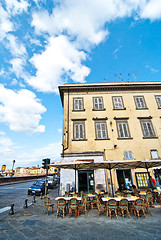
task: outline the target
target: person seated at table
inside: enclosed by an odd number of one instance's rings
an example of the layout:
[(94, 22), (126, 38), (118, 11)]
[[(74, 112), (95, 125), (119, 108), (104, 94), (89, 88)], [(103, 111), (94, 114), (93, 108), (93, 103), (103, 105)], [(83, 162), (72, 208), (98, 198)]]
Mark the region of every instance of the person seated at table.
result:
[(119, 186), (118, 191), (122, 191), (125, 190), (125, 186), (124, 183), (121, 183)]
[(133, 184), (131, 188), (130, 189), (133, 193), (134, 194), (139, 192), (135, 185)]

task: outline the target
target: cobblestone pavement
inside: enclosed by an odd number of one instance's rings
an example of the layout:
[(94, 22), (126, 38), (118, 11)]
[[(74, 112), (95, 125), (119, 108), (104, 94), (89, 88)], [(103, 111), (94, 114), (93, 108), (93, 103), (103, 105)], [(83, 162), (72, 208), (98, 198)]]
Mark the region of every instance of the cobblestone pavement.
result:
[(0, 218), (0, 239), (10, 240), (14, 239), (17, 240), (32, 239), (36, 240), (51, 239), (58, 240), (56, 239), (75, 240), (79, 239), (86, 240), (97, 240), (101, 239), (114, 240), (157, 240), (161, 239), (161, 208), (157, 207), (151, 209), (152, 215), (147, 214), (147, 218), (142, 217), (138, 218), (132, 215), (131, 219), (128, 217), (123, 218), (119, 216), (118, 220), (113, 216), (111, 220), (103, 214), (99, 216), (96, 209), (88, 211), (88, 215), (81, 214), (77, 219), (73, 215), (70, 219), (68, 215), (64, 218), (60, 217), (56, 218), (56, 203), (53, 199), (57, 196), (56, 191), (51, 191), (49, 195), (55, 204), (54, 207), (54, 214), (52, 214), (50, 210), (48, 217), (45, 211), (42, 215), (43, 202), (40, 198), (36, 198), (36, 202), (27, 208), (22, 208), (17, 211), (14, 215), (6, 215)]

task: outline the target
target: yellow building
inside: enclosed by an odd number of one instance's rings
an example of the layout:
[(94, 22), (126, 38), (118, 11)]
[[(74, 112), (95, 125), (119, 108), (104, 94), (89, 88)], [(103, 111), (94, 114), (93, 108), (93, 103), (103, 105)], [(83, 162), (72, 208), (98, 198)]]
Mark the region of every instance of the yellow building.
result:
[[(60, 94), (63, 106), (63, 146), (62, 161), (69, 162), (75, 160), (93, 160), (94, 162), (106, 160), (112, 160), (116, 161), (123, 160), (131, 160), (158, 159), (161, 154), (161, 82), (135, 82), (131, 83), (94, 83), (72, 84), (67, 84), (59, 87)], [(88, 191), (92, 190), (96, 191), (102, 188), (106, 191), (109, 191), (109, 172), (104, 170), (79, 170), (77, 174), (77, 191)], [(122, 182), (128, 187), (133, 184), (140, 188), (144, 188), (148, 187), (148, 175), (145, 169), (138, 169), (134, 170), (128, 169), (116, 169), (112, 171), (115, 191)], [(68, 188), (74, 185), (74, 170), (61, 170), (61, 187), (63, 192)], [(150, 172), (153, 177), (152, 168)]]

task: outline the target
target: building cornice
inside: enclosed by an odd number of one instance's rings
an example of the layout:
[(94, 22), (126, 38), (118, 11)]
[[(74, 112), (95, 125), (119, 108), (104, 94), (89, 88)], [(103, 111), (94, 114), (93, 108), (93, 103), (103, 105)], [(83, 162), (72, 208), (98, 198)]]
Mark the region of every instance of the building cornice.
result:
[(65, 92), (73, 92), (71, 93), (78, 92), (100, 92), (107, 91), (105, 92), (116, 91), (129, 91), (154, 90), (161, 90), (161, 82), (137, 82), (133, 83), (93, 83), (87, 84), (89, 83), (83, 84), (68, 84), (61, 86), (59, 86), (59, 90), (62, 102), (63, 104), (63, 96)]

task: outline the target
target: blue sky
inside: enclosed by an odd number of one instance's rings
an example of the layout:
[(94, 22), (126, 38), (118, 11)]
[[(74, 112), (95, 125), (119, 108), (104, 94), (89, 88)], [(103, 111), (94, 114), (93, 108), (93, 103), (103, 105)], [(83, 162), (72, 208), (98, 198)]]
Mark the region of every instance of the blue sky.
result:
[(95, 82), (146, 81), (161, 81), (161, 0), (155, 0), (47, 0), (1, 0), (0, 3), (0, 166), (6, 164), (10, 169), (14, 158), (16, 161), (15, 167), (41, 165), (43, 158), (51, 158), (52, 161), (60, 160), (62, 133), (63, 111), (58, 91), (58, 86), (67, 83)]

